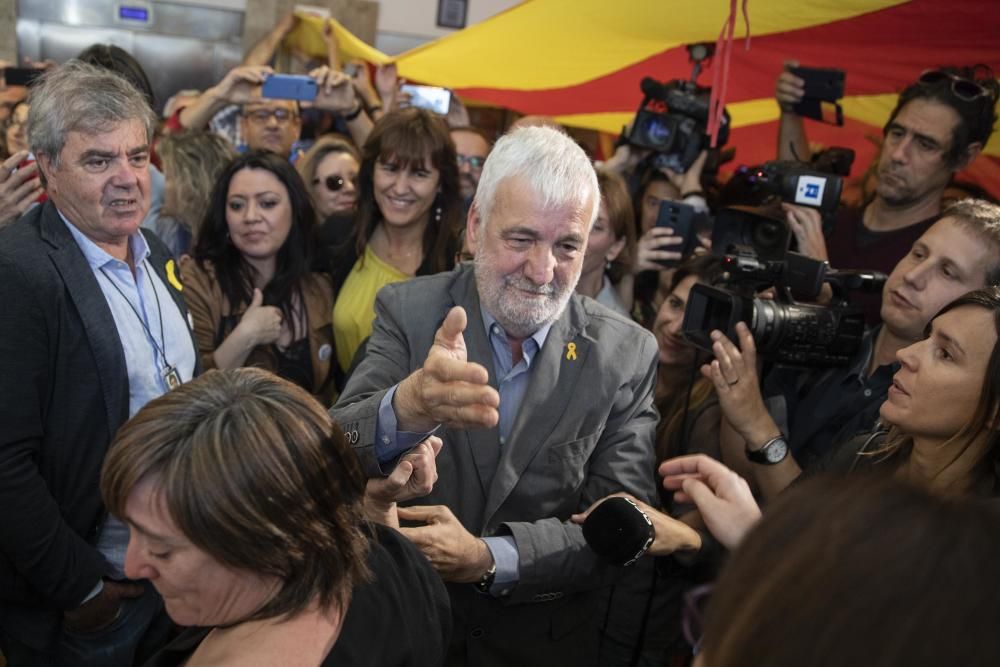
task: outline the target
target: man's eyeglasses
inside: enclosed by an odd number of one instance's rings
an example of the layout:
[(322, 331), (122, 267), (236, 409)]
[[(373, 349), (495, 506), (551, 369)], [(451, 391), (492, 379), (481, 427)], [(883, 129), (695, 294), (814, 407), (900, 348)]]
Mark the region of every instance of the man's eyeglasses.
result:
[(983, 96), (991, 97), (990, 91), (976, 81), (942, 70), (927, 70), (921, 74), (918, 79), (919, 83), (927, 85), (935, 85), (943, 81), (950, 80), (951, 86), (951, 91), (956, 97), (965, 101), (973, 101)]
[(322, 182), (328, 191), (333, 192), (337, 192), (344, 188), (349, 181), (339, 176), (329, 176), (321, 181), (319, 178), (313, 180), (313, 186), (317, 185)]
[(457, 154), (457, 161), (460, 168), (462, 164), (466, 163), (473, 169), (482, 169), (485, 162), (485, 158), (477, 156), (466, 156), (461, 154)]
[(273, 116), (278, 124), (284, 124), (289, 122), (297, 116), (291, 111), (284, 108), (279, 108), (275, 109), (256, 109), (243, 114), (252, 122), (263, 125)]

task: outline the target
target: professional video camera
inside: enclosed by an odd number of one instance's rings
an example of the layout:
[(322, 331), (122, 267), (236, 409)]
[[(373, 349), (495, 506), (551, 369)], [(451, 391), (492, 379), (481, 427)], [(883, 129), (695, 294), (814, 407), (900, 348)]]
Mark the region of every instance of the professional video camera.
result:
[(805, 164), (793, 161), (770, 161), (759, 167), (744, 168), (742, 173), (746, 180), (749, 192), (763, 196), (770, 195), (779, 197), (782, 201), (816, 208), (825, 213), (832, 213), (838, 206), (843, 186), (843, 180), (840, 176), (811, 169)]
[[(714, 52), (714, 45), (696, 44), (687, 47), (694, 66), (691, 80), (673, 80), (666, 83), (661, 83), (649, 77), (643, 78), (640, 85), (644, 98), (638, 110), (630, 132), (623, 131), (620, 140), (634, 146), (651, 150), (655, 153), (652, 163), (653, 168), (665, 167), (679, 173), (685, 172), (697, 158), (701, 150), (708, 148), (709, 142), (706, 132), (709, 114), (710, 88), (699, 86), (696, 81), (704, 60)], [(718, 133), (718, 146), (724, 145), (728, 139), (730, 118), (728, 112), (724, 111)]]
[[(827, 263), (788, 251), (791, 233), (784, 219), (771, 216), (761, 209), (733, 207), (721, 210), (716, 218), (712, 242), (713, 253), (723, 257), (723, 282), (729, 289), (701, 284), (694, 285), (688, 298), (682, 329), (684, 338), (700, 349), (711, 351), (710, 332), (717, 329), (736, 341), (735, 325), (742, 320), (750, 328), (759, 354), (766, 360), (789, 366), (830, 366), (847, 364), (856, 352), (864, 335), (864, 317), (862, 311), (849, 305), (848, 293), (856, 290), (879, 291), (887, 278), (884, 274), (866, 271), (832, 271)], [(798, 301), (819, 298), (824, 286), (829, 284), (833, 296), (829, 305), (815, 305)], [(775, 287), (775, 298), (771, 300), (755, 297), (759, 290)]]

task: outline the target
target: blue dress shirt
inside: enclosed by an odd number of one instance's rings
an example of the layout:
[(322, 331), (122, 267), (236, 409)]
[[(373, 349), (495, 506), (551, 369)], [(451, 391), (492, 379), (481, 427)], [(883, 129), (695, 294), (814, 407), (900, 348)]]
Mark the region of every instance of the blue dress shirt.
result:
[[(507, 334), (493, 316), (481, 306), (480, 312), (491, 348), (500, 397), (498, 430), (501, 449), (505, 447), (530, 380), (532, 361), (544, 343), (551, 328), (551, 323), (544, 326), (522, 342), (522, 358), (515, 365)], [(376, 455), (382, 472), (388, 475), (402, 456), (433, 432), (419, 433), (400, 431), (392, 403), (398, 383), (388, 391), (380, 402), (375, 435)], [(490, 550), (496, 566), (496, 573), (490, 592), (496, 596), (507, 595), (519, 581), (518, 550), (513, 536), (492, 536), (482, 538)]]
[[(163, 371), (168, 363), (176, 369), (183, 383), (192, 379), (196, 361), (196, 354), (187, 324), (167, 287), (148, 263), (150, 252), (144, 236), (139, 231), (128, 237), (135, 270), (134, 276), (127, 263), (115, 258), (98, 246), (59, 213), (92, 270), (112, 314), (125, 358), (129, 390), (129, 415), (130, 419), (145, 404), (169, 390)], [(103, 525), (96, 546), (110, 563), (109, 577), (123, 578), (125, 552), (128, 540), (128, 528), (121, 522), (110, 515)]]

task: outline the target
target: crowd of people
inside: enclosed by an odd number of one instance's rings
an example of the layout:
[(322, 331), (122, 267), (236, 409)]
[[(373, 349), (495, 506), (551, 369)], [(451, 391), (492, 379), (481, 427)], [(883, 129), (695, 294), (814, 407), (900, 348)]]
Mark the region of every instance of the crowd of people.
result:
[[(1000, 206), (983, 190), (973, 199), (948, 190), (992, 136), (1000, 83), (982, 66), (926, 70), (901, 92), (865, 180), (863, 201), (828, 212), (778, 198), (740, 197), (739, 173), (725, 184), (715, 151), (704, 150), (685, 168), (625, 139), (601, 162), (550, 118), (526, 116), (496, 137), (475, 126), (455, 95), (445, 117), (404, 94), (393, 67), (318, 62), (308, 69), (317, 93), (313, 101), (264, 97), (271, 59), (295, 20), (287, 16), (216, 85), (172, 97), (160, 118), (147, 74), (126, 50), (98, 44), (47, 70), (0, 114), (0, 650), (8, 665), (704, 665), (989, 665), (999, 661), (991, 565), (1000, 548)], [(808, 312), (856, 323), (839, 329), (824, 363), (791, 364), (760, 321), (791, 294), (772, 262), (769, 281), (737, 281), (747, 247), (720, 248), (711, 222), (729, 210), (785, 232), (797, 253), (837, 277), (857, 269), (888, 274), (866, 294), (817, 287)], [(602, 502), (624, 495), (650, 533), (629, 565), (611, 562), (589, 546), (585, 526)], [(805, 121), (794, 111), (805, 90), (790, 60), (774, 89), (781, 112), (776, 159), (811, 157)], [(704, 294), (725, 294), (756, 309), (733, 320), (705, 316)], [(683, 233), (664, 219), (681, 208), (697, 218)]]

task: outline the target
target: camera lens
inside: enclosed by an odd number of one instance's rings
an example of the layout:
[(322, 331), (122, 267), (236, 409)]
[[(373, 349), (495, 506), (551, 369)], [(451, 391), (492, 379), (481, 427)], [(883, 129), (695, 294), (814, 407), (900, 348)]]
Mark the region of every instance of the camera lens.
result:
[(782, 240), (784, 231), (782, 225), (776, 222), (770, 221), (763, 221), (754, 225), (752, 233), (752, 246), (759, 249), (769, 249), (773, 247)]
[(642, 129), (651, 144), (657, 146), (659, 150), (665, 150), (669, 149), (673, 134), (673, 128), (661, 118), (649, 118)]

